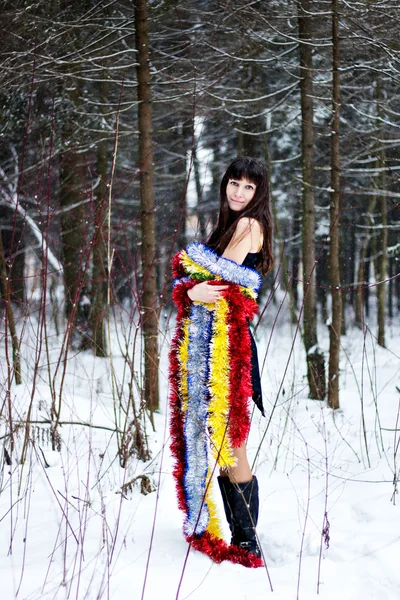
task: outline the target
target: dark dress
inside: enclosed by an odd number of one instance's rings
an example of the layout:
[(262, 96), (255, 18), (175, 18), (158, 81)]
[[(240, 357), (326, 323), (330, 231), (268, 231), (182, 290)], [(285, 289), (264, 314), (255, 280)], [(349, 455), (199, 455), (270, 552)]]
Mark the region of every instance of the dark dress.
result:
[[(262, 398), (262, 394), (261, 381), (259, 367), (257, 347), (249, 325), (249, 329), (251, 341), (251, 349), (252, 353), (251, 358), (251, 371), (253, 394), (252, 399), (261, 412), (264, 417), (265, 415)], [(261, 252), (256, 253), (248, 253), (243, 261), (242, 265), (253, 269), (255, 270), (261, 257)]]

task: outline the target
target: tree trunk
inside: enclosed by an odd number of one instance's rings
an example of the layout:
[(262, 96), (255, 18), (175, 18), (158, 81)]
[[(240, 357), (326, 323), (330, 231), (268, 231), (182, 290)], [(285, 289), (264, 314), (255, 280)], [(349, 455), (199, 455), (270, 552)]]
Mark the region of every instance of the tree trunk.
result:
[(341, 323), (341, 334), (342, 336), (346, 335), (346, 317), (345, 313), (346, 301), (346, 290), (342, 288), (346, 288), (347, 276), (347, 267), (346, 263), (349, 257), (345, 254), (349, 251), (346, 244), (347, 241), (346, 236), (343, 230), (349, 227), (349, 222), (344, 220), (340, 229), (339, 234), (339, 257), (342, 257), (342, 260), (339, 260), (339, 275), (342, 286), (341, 294), (342, 308), (341, 312), (342, 316)]
[(342, 319), (342, 306), (340, 282), (339, 253), (339, 227), (340, 205), (340, 157), (339, 134), (340, 94), (340, 79), (339, 16), (338, 12), (339, 0), (332, 0), (332, 43), (333, 47), (332, 66), (333, 73), (332, 92), (332, 112), (333, 110), (331, 145), (331, 186), (330, 215), (330, 282), (332, 302), (332, 315), (330, 331), (329, 368), (328, 405), (334, 409), (339, 408), (339, 370), (340, 348), (340, 338)]
[(307, 373), (309, 388), (309, 397), (321, 401), (326, 395), (324, 357), (318, 349), (317, 328), (316, 293), (315, 252), (315, 212), (314, 189), (314, 141), (313, 108), (312, 55), (312, 47), (307, 43), (300, 43), (304, 40), (309, 41), (312, 36), (312, 24), (311, 17), (306, 14), (310, 12), (310, 0), (298, 0), (298, 16), (300, 47), (302, 132), (302, 233), (303, 289), (303, 314), (304, 342), (307, 358)]
[(397, 301), (396, 303), (398, 312), (400, 312), (400, 277), (396, 277), (394, 281), (395, 292), (395, 296)]
[(394, 288), (393, 284), (394, 266), (394, 257), (390, 257), (388, 261), (388, 280), (389, 278), (388, 285), (388, 315), (389, 319), (393, 319), (393, 292)]
[(329, 276), (329, 252), (326, 246), (324, 246), (319, 254), (319, 260), (316, 269), (316, 284), (317, 288), (316, 290), (317, 300), (321, 307), (322, 320), (325, 324), (329, 321), (328, 300)]
[(25, 260), (25, 256), (24, 241), (22, 237), (18, 244), (18, 251), (14, 258), (11, 273), (11, 288), (12, 300), (22, 306), (25, 301), (25, 280), (24, 276)]
[(290, 261), (292, 277), (291, 281), (292, 295), (295, 308), (298, 312), (299, 304), (299, 279), (301, 271), (300, 264), (300, 247), (298, 239), (300, 238), (301, 228), (301, 215), (299, 206), (294, 206), (293, 213), (291, 234), (293, 241), (290, 250)]
[(357, 284), (355, 306), (355, 321), (357, 326), (361, 328), (363, 321), (363, 309), (365, 302), (365, 297), (367, 290), (368, 278), (366, 277), (368, 264), (366, 266), (366, 261), (367, 257), (369, 244), (370, 244), (371, 232), (369, 228), (371, 226), (376, 204), (376, 195), (374, 194), (371, 198), (368, 207), (366, 217), (366, 223), (367, 227), (365, 230), (365, 236), (360, 254), (357, 276)]
[(77, 154), (73, 150), (63, 155), (60, 176), (60, 203), (62, 211), (61, 216), (62, 258), (64, 274), (65, 296), (65, 315), (68, 320), (78, 314), (76, 308), (82, 286), (82, 266), (84, 238), (84, 209), (82, 205), (82, 197), (78, 182), (77, 172), (79, 172), (80, 162)]
[[(92, 311), (91, 318), (93, 337), (94, 352), (96, 356), (103, 357), (107, 357), (107, 348), (104, 321), (104, 311), (106, 274), (105, 267), (106, 252), (104, 235), (105, 208), (107, 201), (107, 139), (103, 139), (99, 141), (97, 148), (97, 174), (100, 180), (95, 192), (94, 203), (95, 201), (95, 231), (93, 241), (92, 297)], [(100, 109), (104, 116), (107, 110), (108, 86), (108, 82), (103, 80), (100, 84)]]
[[(78, 315), (77, 307), (81, 290), (83, 285), (83, 266), (85, 258), (84, 246), (85, 238), (85, 209), (83, 202), (82, 185), (80, 179), (81, 164), (80, 155), (74, 150), (74, 134), (75, 125), (67, 113), (64, 117), (62, 135), (64, 146), (68, 144), (71, 149), (64, 152), (61, 157), (60, 174), (60, 195), (61, 217), (62, 259), (64, 275), (65, 299), (65, 313), (67, 320), (75, 320)], [(68, 89), (67, 96), (67, 101), (74, 105), (78, 104), (80, 96), (79, 81), (74, 79), (67, 80), (65, 84)]]
[[(388, 260), (387, 256), (388, 234), (387, 223), (388, 225), (387, 208), (387, 199), (385, 195), (380, 195), (380, 220), (381, 228), (378, 240), (378, 255), (376, 260), (377, 268), (377, 301), (378, 323), (378, 344), (385, 348), (385, 322), (386, 288), (387, 284), (383, 282), (387, 279), (387, 264)], [(379, 178), (381, 191), (385, 189), (385, 179), (384, 172), (382, 169), (382, 176)], [(382, 151), (379, 162), (381, 168), (383, 169), (385, 160)]]
[(350, 289), (348, 295), (348, 302), (351, 307), (354, 306), (356, 289), (353, 282), (356, 282), (356, 265), (357, 245), (356, 222), (352, 218), (351, 225), (351, 232), (350, 236), (351, 242), (351, 257), (352, 255), (351, 264), (351, 277), (349, 282), (350, 284)]
[[(0, 291), (6, 307), (6, 317), (5, 336), (7, 336), (7, 325), (10, 332), (12, 347), (13, 369), (16, 384), (18, 385), (22, 383), (19, 345), (19, 342), (16, 330), (14, 315), (11, 299), (11, 281), (5, 258), (4, 250), (1, 230), (0, 232), (0, 272), (1, 282)], [(5, 341), (5, 348), (8, 376), (8, 390), (11, 386), (12, 378), (8, 353), (8, 343), (6, 338)]]
[(201, 184), (200, 175), (200, 166), (199, 161), (197, 155), (197, 150), (194, 145), (193, 152), (193, 166), (195, 185), (196, 189), (197, 203), (197, 211), (199, 234), (201, 240), (204, 240), (206, 236), (206, 223), (204, 210), (202, 208), (203, 192)]
[(240, 122), (239, 126), (242, 131), (238, 131), (238, 155), (245, 156), (250, 156), (257, 159), (264, 159), (266, 151), (266, 135), (258, 132), (263, 132), (265, 128), (265, 118), (259, 118), (245, 119)]
[(158, 347), (158, 317), (156, 275), (156, 255), (154, 201), (153, 168), (152, 129), (152, 114), (149, 61), (148, 20), (146, 0), (138, 0), (135, 4), (135, 22), (137, 55), (138, 107), (141, 212), (141, 255), (143, 286), (141, 302), (142, 328), (144, 340), (144, 394), (147, 408), (152, 412), (158, 409), (159, 405), (158, 376), (159, 356)]
[[(270, 190), (271, 207), (274, 225), (275, 238), (278, 244), (279, 254), (282, 263), (281, 272), (281, 276), (283, 279), (285, 289), (289, 299), (290, 322), (295, 325), (298, 321), (298, 317), (293, 296), (293, 288), (291, 280), (288, 275), (289, 271), (288, 267), (287, 258), (281, 232), (278, 215), (276, 207), (276, 203), (273, 195)], [(297, 277), (297, 271), (295, 275)]]
[(9, 267), (8, 271), (10, 278), (11, 301), (21, 307), (25, 301), (25, 280), (24, 276), (25, 260), (25, 226), (21, 222), (19, 215), (16, 219), (12, 210), (7, 206), (0, 206), (0, 222), (5, 227), (2, 230), (2, 239), (6, 262)]
[[(370, 243), (367, 249), (367, 254), (365, 264), (365, 279), (367, 283), (364, 290), (364, 306), (365, 314), (368, 320), (370, 314), (370, 288), (369, 286), (372, 257), (373, 255), (371, 247), (372, 247), (372, 243)], [(373, 244), (375, 239), (373, 236), (372, 240)]]

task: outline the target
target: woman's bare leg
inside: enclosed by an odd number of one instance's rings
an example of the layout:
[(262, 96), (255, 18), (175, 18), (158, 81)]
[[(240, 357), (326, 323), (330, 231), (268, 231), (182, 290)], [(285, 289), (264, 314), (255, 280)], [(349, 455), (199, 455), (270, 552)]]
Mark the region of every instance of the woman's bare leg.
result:
[(244, 442), (239, 448), (233, 448), (233, 453), (237, 460), (236, 466), (225, 469), (220, 469), (220, 475), (223, 477), (228, 477), (232, 483), (242, 483), (250, 481), (253, 477), (249, 463), (247, 458), (246, 445)]

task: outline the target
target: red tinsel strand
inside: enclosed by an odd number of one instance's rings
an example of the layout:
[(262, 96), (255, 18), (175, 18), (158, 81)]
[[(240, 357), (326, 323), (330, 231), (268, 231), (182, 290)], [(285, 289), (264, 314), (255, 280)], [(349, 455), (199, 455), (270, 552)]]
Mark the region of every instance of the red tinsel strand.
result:
[(172, 273), (174, 278), (178, 278), (182, 277), (186, 275), (184, 268), (183, 268), (181, 259), (184, 251), (182, 249), (181, 251), (175, 254), (172, 260)]
[(233, 447), (239, 447), (246, 441), (250, 428), (250, 409), (249, 402), (253, 392), (251, 376), (251, 344), (248, 321), (256, 313), (257, 305), (252, 299), (244, 297), (237, 286), (232, 286), (227, 297), (230, 308), (228, 315), (229, 346), (230, 350), (229, 362), (230, 366), (230, 406), (228, 422), (228, 433), (230, 442)]
[(198, 282), (191, 280), (189, 281), (178, 281), (174, 287), (172, 293), (172, 299), (178, 309), (177, 322), (181, 320), (185, 316), (187, 316), (191, 302), (187, 294), (187, 291), (196, 285)]
[(209, 556), (214, 562), (219, 563), (227, 561), (244, 566), (248, 568), (258, 568), (264, 566), (263, 560), (254, 554), (250, 553), (246, 550), (234, 545), (228, 545), (225, 541), (214, 536), (207, 531), (199, 536), (194, 536), (186, 538), (193, 548)]
[[(185, 462), (186, 447), (184, 437), (184, 421), (182, 411), (182, 399), (180, 393), (180, 373), (179, 350), (180, 343), (183, 337), (183, 320), (189, 313), (191, 302), (186, 292), (196, 284), (196, 281), (179, 282), (173, 287), (172, 298), (178, 309), (176, 321), (176, 329), (174, 337), (172, 341), (169, 356), (169, 371), (170, 393), (169, 401), (170, 409), (170, 429), (171, 439), (170, 448), (174, 461), (173, 472), (178, 500), (178, 507), (187, 515), (188, 511), (184, 484)], [(178, 272), (179, 262), (180, 259), (179, 254), (174, 257), (174, 274)]]
[(182, 399), (179, 392), (180, 386), (180, 366), (178, 356), (179, 344), (183, 334), (183, 325), (181, 321), (177, 326), (176, 332), (172, 342), (169, 358), (169, 370), (170, 392), (169, 402), (170, 408), (170, 428), (171, 440), (170, 447), (172, 455), (174, 459), (173, 474), (175, 482), (178, 499), (178, 507), (187, 515), (187, 505), (185, 492), (183, 483), (184, 479), (185, 459), (184, 425), (182, 411)]

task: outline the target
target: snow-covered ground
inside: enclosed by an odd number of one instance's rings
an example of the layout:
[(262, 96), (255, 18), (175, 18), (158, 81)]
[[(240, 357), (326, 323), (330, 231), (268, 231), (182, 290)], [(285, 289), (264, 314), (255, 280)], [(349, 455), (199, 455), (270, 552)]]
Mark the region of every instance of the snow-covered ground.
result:
[[(132, 456), (126, 469), (121, 468), (117, 457), (114, 406), (119, 381), (126, 394), (128, 376), (116, 341), (113, 350), (114, 387), (110, 359), (95, 359), (85, 351), (69, 357), (63, 384), (61, 421), (89, 423), (101, 428), (73, 425), (60, 426), (61, 452), (51, 450), (48, 424), (32, 424), (26, 462), (19, 464), (25, 432), (23, 427), (16, 433), (11, 465), (7, 465), (3, 455), (0, 477), (0, 600), (72, 599), (203, 599), (256, 600), (269, 597), (279, 600), (310, 599), (320, 597), (326, 600), (400, 599), (400, 498), (395, 492), (394, 480), (400, 473), (400, 399), (399, 325), (387, 329), (387, 349), (378, 348), (372, 331), (351, 330), (342, 340), (341, 379), (341, 408), (333, 414), (325, 403), (307, 400), (304, 351), (299, 336), (291, 349), (295, 330), (279, 320), (269, 340), (276, 309), (270, 308), (257, 333), (261, 361), (269, 344), (269, 349), (262, 378), (267, 419), (254, 414), (248, 448), (260, 486), (260, 515), (258, 531), (266, 561), (266, 569), (253, 570), (227, 563), (215, 565), (205, 556), (189, 550), (181, 532), (182, 521), (176, 502), (169, 450), (167, 395), (167, 353), (171, 330), (163, 335), (161, 373), (161, 411), (155, 415), (155, 431), (146, 423), (152, 457), (146, 464)], [(32, 392), (35, 339), (26, 328), (23, 348), (25, 375), (23, 385), (12, 389), (13, 422), (25, 416)], [(41, 421), (49, 417), (51, 398), (45, 349), (36, 378), (31, 420)], [(121, 486), (140, 474), (147, 474), (157, 489), (147, 495), (140, 494), (140, 481), (122, 495)], [(51, 337), (49, 343), (49, 356), (53, 373), (60, 350), (58, 339)], [(4, 437), (9, 429), (4, 419), (0, 423), (0, 436), (10, 454), (10, 439)], [(322, 348), (327, 352), (328, 332), (321, 329)], [(6, 379), (5, 361), (2, 353), (1, 380)], [(56, 388), (61, 385), (61, 374), (57, 375)], [(217, 497), (222, 517), (222, 503)]]

